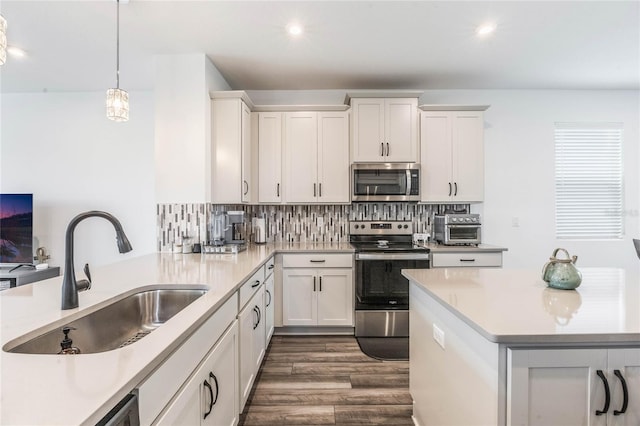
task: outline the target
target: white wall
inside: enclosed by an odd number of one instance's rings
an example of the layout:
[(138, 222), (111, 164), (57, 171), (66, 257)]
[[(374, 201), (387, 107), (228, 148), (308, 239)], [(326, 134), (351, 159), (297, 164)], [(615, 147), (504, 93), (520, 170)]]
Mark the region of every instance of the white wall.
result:
[(209, 90), (228, 90), (230, 87), (216, 68), (204, 54), (187, 54), (185, 55), (157, 55), (155, 67), (155, 166), (157, 197), (157, 203), (183, 203), (206, 202), (211, 200), (211, 119)]
[(34, 233), (38, 246), (45, 246), (51, 255), (50, 264), (63, 267), (64, 257), (64, 237), (67, 224), (78, 213), (89, 210), (105, 210), (115, 215), (120, 221), (133, 246), (133, 252), (118, 254), (113, 227), (104, 219), (92, 218), (80, 223), (75, 232), (75, 266), (79, 271), (86, 261), (93, 265), (101, 265), (156, 251), (156, 212), (154, 178), (154, 138), (153, 94), (149, 92), (130, 92), (131, 116), (129, 123), (118, 123), (108, 120), (105, 115), (105, 92), (85, 93), (53, 93), (1, 94), (2, 110), (0, 133), (0, 192), (25, 192), (34, 194)]
[[(578, 266), (637, 266), (638, 261), (630, 239), (640, 237), (638, 212), (640, 208), (639, 195), (639, 178), (640, 154), (638, 149), (640, 112), (638, 91), (481, 90), (426, 90), (420, 100), (420, 104), (491, 104), (485, 115), (485, 202), (472, 208), (482, 214), (484, 242), (509, 247), (504, 257), (504, 267), (522, 267), (541, 268), (556, 247), (564, 247), (573, 255), (579, 255)], [(622, 241), (559, 241), (555, 238), (554, 183), (554, 122), (624, 122), (625, 208), (626, 212), (625, 237)], [(342, 104), (344, 99), (345, 90), (325, 91), (247, 91), (255, 104)], [(520, 223), (518, 227), (511, 226), (515, 218)]]

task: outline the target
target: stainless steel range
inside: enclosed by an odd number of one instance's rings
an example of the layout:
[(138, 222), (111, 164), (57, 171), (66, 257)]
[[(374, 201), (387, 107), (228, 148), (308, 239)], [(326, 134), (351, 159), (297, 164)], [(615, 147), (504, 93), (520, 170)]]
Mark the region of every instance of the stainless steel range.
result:
[(400, 274), (402, 269), (429, 268), (429, 250), (423, 247), (414, 245), (412, 240), (413, 230), (412, 223), (407, 221), (367, 221), (365, 222), (350, 222), (350, 242), (355, 249), (356, 279), (356, 324), (355, 333), (356, 337), (364, 336), (373, 337), (407, 337), (409, 330), (409, 281)]

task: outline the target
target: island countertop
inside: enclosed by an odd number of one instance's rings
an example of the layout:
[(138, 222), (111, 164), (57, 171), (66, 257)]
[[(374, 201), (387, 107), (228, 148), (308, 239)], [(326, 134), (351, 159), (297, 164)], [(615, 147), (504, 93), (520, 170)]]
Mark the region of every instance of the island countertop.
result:
[(208, 287), (207, 293), (189, 305), (156, 330), (135, 344), (107, 352), (68, 356), (23, 354), (0, 351), (0, 424), (51, 425), (94, 424), (128, 393), (135, 388), (173, 351), (212, 314), (274, 253), (304, 253), (310, 251), (328, 253), (353, 253), (350, 243), (279, 243), (263, 245), (250, 245), (247, 250), (236, 254), (180, 254), (160, 253), (131, 258), (114, 264), (92, 269), (92, 288), (79, 294), (79, 308), (61, 311), (61, 276), (0, 292), (0, 338), (3, 348), (8, 343), (27, 340), (57, 325), (61, 326), (78, 317), (102, 307), (123, 295), (158, 285), (195, 285)]
[(403, 275), (409, 279), (413, 285), (425, 292), (491, 342), (513, 344), (575, 343), (596, 344), (640, 344), (640, 296), (639, 271), (635, 269), (595, 268), (579, 268), (583, 275), (582, 284), (575, 290), (560, 290), (549, 288), (541, 278), (541, 272), (536, 270), (496, 269), (490, 268), (444, 268), (440, 269), (403, 270)]

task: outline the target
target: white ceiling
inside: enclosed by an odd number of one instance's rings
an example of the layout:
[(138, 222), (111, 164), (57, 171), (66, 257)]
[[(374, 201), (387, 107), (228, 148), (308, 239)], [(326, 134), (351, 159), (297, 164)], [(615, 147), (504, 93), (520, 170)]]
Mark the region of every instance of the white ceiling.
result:
[[(130, 90), (153, 89), (153, 56), (159, 54), (206, 53), (234, 89), (511, 89), (640, 89), (640, 1), (468, 1), (308, 1), (184, 1), (133, 0), (121, 6), (121, 87)], [(8, 42), (28, 50), (29, 56), (24, 59), (11, 58), (0, 69), (1, 92), (30, 91), (73, 91), (102, 90), (115, 85), (115, 0), (40, 1), (2, 0), (0, 10), (8, 22)], [(284, 28), (294, 18), (305, 26), (305, 34), (298, 39), (290, 39)], [(476, 26), (488, 21), (497, 23), (497, 32), (483, 39), (475, 35)]]

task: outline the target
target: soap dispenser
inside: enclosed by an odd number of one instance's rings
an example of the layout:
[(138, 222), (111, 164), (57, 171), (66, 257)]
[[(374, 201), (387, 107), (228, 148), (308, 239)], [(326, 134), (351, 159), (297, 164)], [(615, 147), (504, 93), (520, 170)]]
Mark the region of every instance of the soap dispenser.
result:
[(62, 330), (64, 334), (64, 339), (60, 342), (61, 349), (57, 354), (69, 355), (80, 354), (81, 352), (79, 348), (72, 346), (73, 342), (69, 337), (68, 334), (71, 330), (76, 330), (72, 327), (64, 327)]

